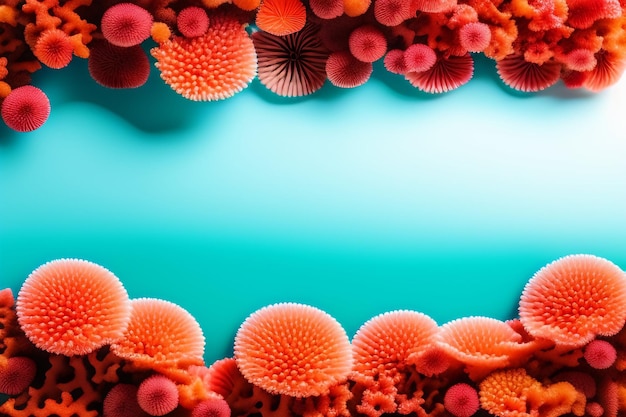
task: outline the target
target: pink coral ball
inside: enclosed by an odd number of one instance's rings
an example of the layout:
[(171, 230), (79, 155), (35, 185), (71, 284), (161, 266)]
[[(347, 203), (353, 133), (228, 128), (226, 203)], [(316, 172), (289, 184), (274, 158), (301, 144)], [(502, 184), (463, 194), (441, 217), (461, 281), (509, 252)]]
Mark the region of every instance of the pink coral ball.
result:
[(191, 417), (231, 417), (231, 410), (227, 402), (223, 399), (209, 399), (201, 402), (197, 404), (194, 408), (192, 412)]
[(483, 52), (489, 45), (491, 41), (491, 30), (487, 24), (480, 22), (473, 22), (463, 25), (459, 30), (459, 38), (461, 46), (469, 52)]
[(107, 9), (103, 15), (101, 22), (101, 28), (103, 36), (112, 44), (117, 46), (124, 47), (134, 46), (141, 43), (149, 37), (153, 21), (153, 17), (148, 11), (137, 5), (132, 3), (119, 3)]
[(363, 25), (353, 30), (349, 37), (349, 49), (354, 57), (363, 62), (371, 63), (383, 57), (387, 50), (387, 41), (381, 30), (374, 26), (370, 25)]
[(384, 65), (386, 69), (390, 72), (394, 74), (398, 74), (402, 75), (407, 72), (407, 66), (403, 50), (397, 49), (393, 49), (388, 51), (384, 58)]
[(588, 344), (584, 350), (584, 358), (591, 367), (595, 369), (607, 369), (613, 365), (617, 358), (617, 353), (615, 347), (608, 342), (603, 340), (594, 340)]
[(338, 52), (333, 52), (328, 58), (326, 64), (326, 71), (329, 81), (335, 86), (342, 88), (353, 88), (364, 84), (370, 77), (373, 71), (372, 63), (363, 62), (357, 59), (348, 51), (342, 51)]
[(111, 388), (104, 398), (103, 403), (103, 417), (142, 417), (147, 415), (139, 406), (137, 399), (137, 393), (138, 389), (135, 385), (122, 383), (119, 383)]
[(20, 394), (30, 385), (34, 378), (36, 373), (36, 365), (34, 361), (27, 357), (10, 357), (7, 361), (4, 367), (0, 367), (0, 393), (13, 396)]
[(406, 72), (423, 72), (432, 68), (437, 60), (437, 56), (434, 50), (426, 44), (411, 44), (404, 52), (404, 58), (406, 66)]
[(27, 85), (13, 89), (2, 102), (1, 112), (2, 118), (8, 127), (19, 132), (27, 132), (35, 130), (42, 126), (47, 120), (49, 116), (51, 107), (49, 100), (45, 93), (41, 90), (31, 85)]
[(178, 407), (179, 401), (179, 395), (177, 386), (173, 381), (163, 375), (156, 374), (144, 380), (139, 386), (137, 393), (137, 400), (141, 409), (145, 411), (152, 416), (162, 416), (171, 412)]
[(204, 35), (207, 31), (209, 26), (209, 18), (207, 13), (203, 8), (195, 6), (191, 6), (183, 9), (178, 14), (176, 23), (179, 31), (182, 35), (188, 38), (192, 38)]
[(444, 406), (446, 410), (456, 417), (469, 417), (476, 413), (480, 407), (480, 403), (477, 390), (471, 386), (465, 383), (457, 383), (448, 389), (444, 397)]

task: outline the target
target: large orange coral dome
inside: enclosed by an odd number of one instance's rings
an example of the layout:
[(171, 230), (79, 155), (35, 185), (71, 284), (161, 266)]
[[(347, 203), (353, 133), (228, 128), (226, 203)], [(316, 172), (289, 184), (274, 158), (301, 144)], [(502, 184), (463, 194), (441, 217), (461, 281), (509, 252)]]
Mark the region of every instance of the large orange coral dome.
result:
[(372, 377), (380, 373), (391, 373), (408, 366), (413, 358), (421, 354), (434, 345), (435, 338), (439, 330), (437, 323), (431, 318), (423, 313), (407, 310), (399, 310), (381, 314), (370, 319), (359, 328), (352, 341), (354, 360), (353, 371), (358, 375)]
[(350, 343), (346, 332), (338, 322), (328, 314), (314, 307), (296, 303), (279, 303), (262, 308), (248, 317), (240, 327), (236, 335), (234, 348), (236, 363), (242, 374), (249, 382), (273, 394), (280, 394), (295, 397), (306, 397), (326, 394), (331, 386), (347, 378), (352, 366), (352, 355)]
[(74, 259), (60, 259), (45, 264), (33, 271), (23, 284), (18, 294), (16, 308), (19, 324), (28, 338), (39, 348), (48, 352), (69, 356), (87, 354), (107, 344), (118, 341), (123, 335), (130, 318), (130, 303), (127, 292), (117, 277), (104, 267), (87, 261)]
[(122, 358), (136, 361), (143, 365), (155, 366), (176, 367), (181, 362), (195, 362), (199, 363), (203, 361), (205, 340), (200, 325), (190, 313), (178, 305), (164, 300), (148, 298), (131, 299), (132, 307), (129, 324), (121, 340), (111, 345), (112, 352)]
[(558, 345), (570, 347), (582, 347), (593, 339), (596, 335), (609, 336), (616, 334), (623, 327), (626, 320), (626, 274), (616, 265), (605, 259), (590, 255), (570, 255), (552, 262), (537, 272), (524, 288), (519, 304), (520, 320), (528, 332), (534, 337), (552, 340)]
[(161, 78), (179, 94), (188, 99), (196, 101), (213, 101), (228, 98), (244, 89), (256, 75), (257, 67), (257, 59), (253, 43), (244, 27), (235, 16), (230, 16), (224, 13), (217, 13), (210, 16), (210, 26), (204, 35), (192, 38), (175, 37), (162, 43), (151, 50), (151, 54), (158, 61), (154, 64), (160, 71)]

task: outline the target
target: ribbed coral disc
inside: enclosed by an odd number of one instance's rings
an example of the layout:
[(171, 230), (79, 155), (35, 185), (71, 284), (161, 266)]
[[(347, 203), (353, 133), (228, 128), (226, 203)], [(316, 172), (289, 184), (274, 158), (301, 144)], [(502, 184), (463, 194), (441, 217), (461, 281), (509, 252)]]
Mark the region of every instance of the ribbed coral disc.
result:
[(409, 356), (418, 354), (430, 347), (439, 329), (436, 322), (426, 314), (408, 310), (399, 310), (381, 314), (369, 320), (359, 328), (352, 341), (354, 360), (353, 370), (357, 373), (364, 376), (370, 376), (395, 370), (406, 366)]
[(240, 327), (235, 338), (235, 358), (242, 375), (251, 383), (271, 393), (299, 397), (315, 396), (327, 393), (330, 386), (348, 377), (352, 364), (352, 354), (349, 340), (344, 330), (336, 320), (326, 313), (314, 307), (295, 303), (281, 303), (265, 307), (250, 315)]
[(118, 278), (105, 268), (87, 261), (72, 259), (61, 259), (44, 264), (30, 274), (22, 286), (18, 294), (16, 308), (19, 323), (28, 338), (39, 348), (49, 352), (69, 356), (87, 354), (107, 344), (117, 341), (122, 338), (130, 317), (130, 304), (127, 293)]
[(571, 255), (550, 263), (537, 272), (524, 288), (519, 305), (520, 320), (528, 332), (534, 337), (549, 339), (562, 346), (582, 347), (597, 335), (608, 336), (616, 334), (623, 326), (626, 319), (626, 275), (620, 268), (608, 260), (591, 255)]
[(429, 70), (422, 72), (408, 72), (405, 76), (408, 81), (414, 86), (427, 93), (441, 93), (453, 90), (469, 82), (473, 75), (474, 66), (472, 57), (468, 54), (461, 56), (439, 57), (435, 63)]
[(111, 346), (112, 351), (121, 358), (136, 360), (157, 365), (175, 365), (180, 361), (203, 361), (205, 339), (199, 324), (189, 312), (176, 304), (164, 300), (148, 298), (140, 298), (131, 301), (132, 308), (130, 320), (128, 327), (121, 340)]
[(547, 62), (541, 65), (525, 61), (523, 55), (512, 55), (496, 62), (496, 67), (499, 75), (503, 82), (510, 87), (516, 90), (524, 92), (537, 92), (545, 89), (557, 83), (560, 77), (562, 64), (554, 62)]
[(256, 23), (259, 28), (264, 31), (277, 36), (282, 36), (294, 33), (300, 30), (305, 26), (306, 20), (306, 9), (303, 3), (299, 0), (263, 0), (256, 16)]

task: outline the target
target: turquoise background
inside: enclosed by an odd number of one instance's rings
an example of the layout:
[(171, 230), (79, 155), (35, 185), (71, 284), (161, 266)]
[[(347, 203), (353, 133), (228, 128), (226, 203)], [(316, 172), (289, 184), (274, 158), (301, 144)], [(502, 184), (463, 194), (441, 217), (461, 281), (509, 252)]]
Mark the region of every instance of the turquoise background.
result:
[(626, 194), (625, 81), (597, 95), (556, 87), (538, 94), (516, 94), (501, 84), (491, 62), (479, 57), (474, 80), (456, 91), (437, 96), (421, 93), (377, 64), (373, 78), (363, 87), (345, 91), (328, 85), (310, 98), (282, 99), (265, 90), (257, 81), (231, 99), (212, 103), (190, 102), (176, 95), (159, 78), (155, 69), (146, 87), (124, 91), (103, 89), (89, 78), (85, 61), (77, 60), (66, 70), (37, 72), (34, 83), (48, 94), (53, 105), (50, 119), (39, 131), (20, 135), (0, 125), (0, 286), (15, 289), (39, 264), (61, 257), (83, 258), (101, 264), (119, 276), (132, 297), (158, 297), (178, 303), (198, 318), (207, 338), (206, 360), (210, 362), (231, 354), (233, 337), (240, 323), (256, 309), (273, 302), (294, 301), (315, 305), (334, 316), (351, 336), (370, 317), (389, 310), (405, 308), (426, 312), (441, 324), (461, 316), (484, 315), (502, 319), (514, 318), (521, 289), (536, 270), (558, 257), (574, 253), (593, 253), (626, 267)]

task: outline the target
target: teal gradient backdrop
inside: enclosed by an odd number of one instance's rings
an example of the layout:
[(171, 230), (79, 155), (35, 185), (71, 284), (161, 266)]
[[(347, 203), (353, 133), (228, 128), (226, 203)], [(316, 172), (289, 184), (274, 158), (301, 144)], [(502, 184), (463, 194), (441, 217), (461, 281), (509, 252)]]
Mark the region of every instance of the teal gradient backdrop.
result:
[(132, 297), (159, 297), (181, 304), (198, 319), (207, 337), (207, 361), (230, 355), (236, 327), (255, 309), (274, 302), (293, 301), (315, 305), (337, 318), (351, 336), (364, 321), (379, 313), (402, 308), (423, 311), (442, 323), (461, 316), (484, 315), (502, 319), (514, 318), (521, 289), (536, 270), (562, 255), (592, 252), (626, 268), (626, 148), (625, 127), (626, 81), (596, 95), (556, 87), (533, 95), (515, 93), (500, 84), (491, 62), (478, 58), (475, 79), (454, 92), (435, 97), (419, 92), (399, 77), (385, 75), (380, 64), (367, 85), (348, 91), (328, 86), (309, 98), (288, 100), (274, 97), (257, 82), (231, 99), (212, 104), (184, 101), (162, 83), (155, 71), (147, 85), (137, 90), (117, 91), (101, 88), (90, 79), (84, 62), (75, 62), (69, 69), (36, 73), (35, 84), (47, 92), (53, 105), (51, 117), (39, 131), (20, 135), (0, 126), (0, 286), (17, 290), (31, 271), (44, 262), (61, 257), (85, 258), (109, 268), (122, 280)]

